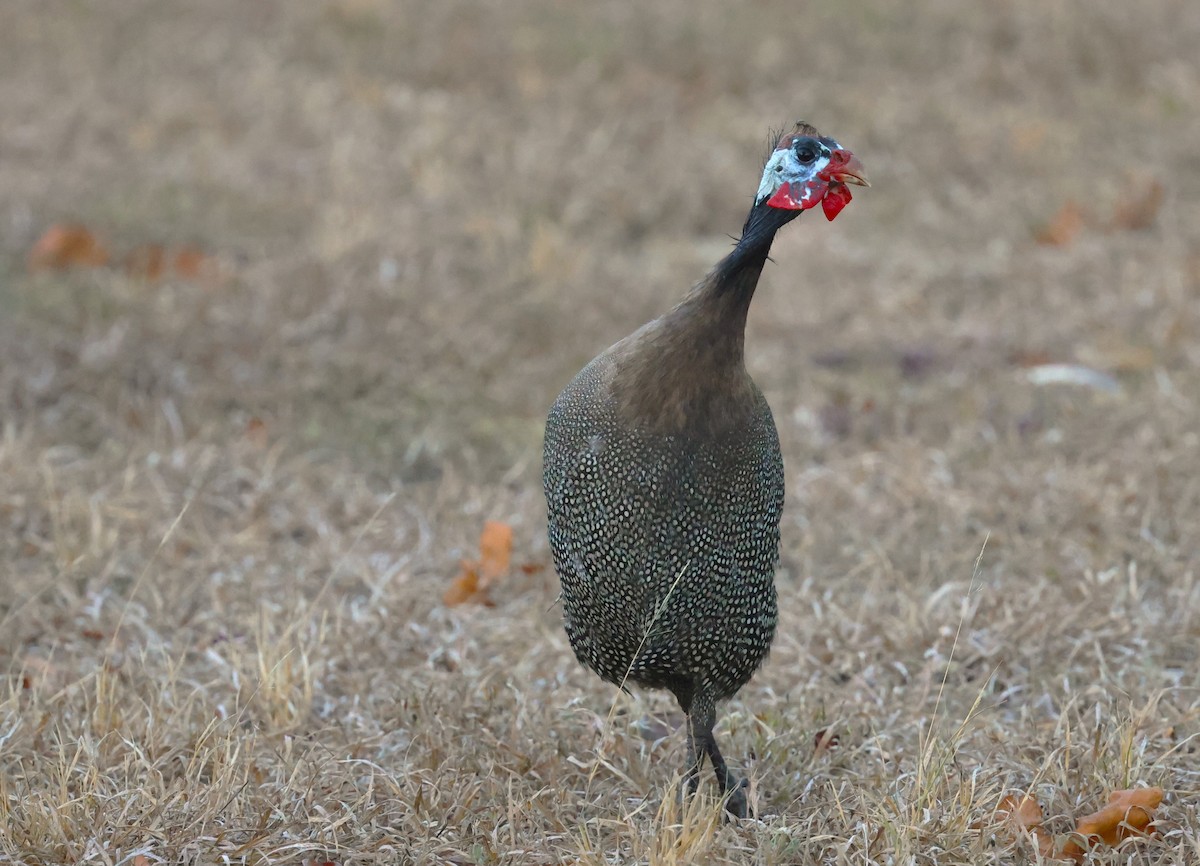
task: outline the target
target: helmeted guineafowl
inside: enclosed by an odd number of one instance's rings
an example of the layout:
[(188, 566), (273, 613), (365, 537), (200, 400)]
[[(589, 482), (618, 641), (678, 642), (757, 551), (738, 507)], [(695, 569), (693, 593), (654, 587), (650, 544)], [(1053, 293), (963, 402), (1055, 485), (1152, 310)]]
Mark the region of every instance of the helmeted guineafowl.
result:
[(548, 505), (550, 545), (561, 582), (566, 633), (577, 658), (609, 682), (670, 689), (688, 716), (686, 779), (693, 789), (705, 754), (710, 758), (729, 811), (741, 817), (748, 813), (744, 787), (728, 770), (713, 737), (716, 702), (733, 696), (751, 677), (769, 651), (778, 619), (774, 572), (777, 563), (785, 480), (779, 442), (770, 407), (744, 367), (743, 348), (747, 312), (776, 231), (819, 202), (830, 220), (851, 200), (848, 184), (866, 185), (861, 164), (848, 150), (800, 122), (780, 138), (767, 163), (755, 200), (737, 246), (673, 309), (612, 346), (583, 368), (557, 398), (546, 421), (543, 482)]

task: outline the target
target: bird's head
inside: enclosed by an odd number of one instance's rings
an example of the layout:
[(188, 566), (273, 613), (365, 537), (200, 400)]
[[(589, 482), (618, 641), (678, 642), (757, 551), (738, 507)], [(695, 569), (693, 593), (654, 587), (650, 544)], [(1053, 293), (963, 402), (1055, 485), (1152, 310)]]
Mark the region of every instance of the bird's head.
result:
[(854, 155), (832, 138), (821, 136), (808, 124), (799, 121), (793, 130), (782, 135), (767, 162), (756, 198), (756, 203), (783, 210), (806, 210), (820, 203), (828, 220), (832, 220), (852, 199), (848, 184), (869, 186), (862, 164)]

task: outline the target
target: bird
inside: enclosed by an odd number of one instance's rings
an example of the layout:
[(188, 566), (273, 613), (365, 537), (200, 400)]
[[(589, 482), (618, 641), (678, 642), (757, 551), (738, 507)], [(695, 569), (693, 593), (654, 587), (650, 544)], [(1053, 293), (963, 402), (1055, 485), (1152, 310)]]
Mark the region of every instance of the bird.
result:
[(848, 185), (870, 186), (859, 158), (803, 121), (776, 137), (739, 241), (673, 308), (608, 348), (580, 370), (555, 400), (545, 422), (543, 474), (551, 552), (560, 581), (565, 630), (576, 659), (609, 683), (670, 690), (687, 716), (686, 790), (695, 792), (704, 758), (710, 760), (727, 812), (742, 819), (749, 814), (745, 783), (729, 770), (713, 735), (717, 703), (735, 695), (751, 678), (769, 652), (777, 624), (776, 572), (785, 483), (779, 439), (770, 407), (744, 366), (744, 332), (749, 307), (777, 231), (818, 203), (830, 221), (852, 200)]

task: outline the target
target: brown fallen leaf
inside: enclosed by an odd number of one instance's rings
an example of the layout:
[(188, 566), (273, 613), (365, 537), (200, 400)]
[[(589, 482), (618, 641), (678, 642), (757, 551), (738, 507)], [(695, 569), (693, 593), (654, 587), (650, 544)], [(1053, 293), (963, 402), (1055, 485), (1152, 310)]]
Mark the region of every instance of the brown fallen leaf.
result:
[(185, 246), (176, 249), (171, 257), (171, 268), (176, 275), (182, 278), (195, 281), (213, 276), (217, 269), (215, 260), (198, 248), (190, 246)]
[(36, 242), (28, 254), (27, 267), (30, 271), (101, 267), (109, 262), (109, 253), (93, 233), (81, 224), (51, 224)]
[(1037, 801), (1028, 794), (1024, 795), (1019, 799), (1011, 794), (1007, 794), (1002, 799), (996, 809), (996, 816), (1002, 820), (1009, 821), (1022, 828), (1035, 827), (1041, 825), (1044, 819), (1043, 811)]
[(1153, 225), (1163, 202), (1165, 190), (1163, 184), (1156, 180), (1147, 181), (1135, 178), (1130, 181), (1130, 188), (1123, 196), (1121, 201), (1114, 210), (1110, 225), (1113, 230), (1145, 230)]
[(1079, 205), (1072, 200), (1068, 200), (1048, 222), (1036, 231), (1034, 237), (1039, 244), (1055, 246), (1068, 246), (1073, 242), (1083, 227), (1083, 214)]
[(244, 432), (244, 435), (247, 441), (256, 447), (263, 448), (269, 444), (269, 427), (260, 417), (254, 416), (247, 421)]
[[(1153, 787), (1135, 789), (1119, 790), (1112, 793), (1106, 806), (1098, 811), (1079, 819), (1075, 832), (1084, 838), (1091, 848), (1099, 843), (1114, 846), (1127, 837), (1146, 835), (1153, 818), (1153, 812), (1163, 801), (1163, 788)], [(1084, 848), (1071, 838), (1063, 847), (1061, 856), (1082, 861), (1086, 853)]]
[(1008, 360), (1013, 366), (1028, 367), (1040, 366), (1054, 362), (1054, 356), (1046, 349), (1016, 349), (1008, 354)]
[(481, 578), (485, 584), (490, 584), (508, 571), (512, 547), (513, 533), (510, 525), (496, 521), (487, 521), (481, 534), (480, 543), (480, 568)]
[(1019, 838), (1025, 833), (1030, 834), (1034, 840), (1040, 855), (1044, 857), (1051, 857), (1054, 845), (1054, 840), (1050, 833), (1042, 826), (1044, 815), (1041, 807), (1031, 795), (1025, 794), (1018, 797), (1008, 793), (1001, 800), (996, 809), (996, 817), (1000, 819), (1014, 838)]
[(215, 262), (210, 256), (194, 246), (187, 246), (169, 249), (159, 244), (143, 244), (130, 252), (124, 259), (124, 270), (132, 276), (150, 282), (157, 282), (167, 277), (174, 277), (195, 282), (213, 276), (216, 272)]
[(495, 606), (493, 602), (488, 595), (486, 587), (482, 586), (477, 570), (477, 563), (463, 559), (460, 573), (452, 581), (443, 596), (443, 602), (448, 606), (456, 606), (472, 601), (488, 606)]
[(145, 244), (134, 249), (125, 257), (124, 268), (127, 273), (136, 278), (149, 282), (156, 282), (162, 279), (165, 270), (166, 252), (162, 246), (157, 244)]
[(513, 535), (510, 525), (497, 521), (487, 521), (480, 536), (480, 557), (478, 561), (463, 560), (460, 571), (444, 594), (443, 600), (446, 605), (453, 606), (472, 601), (489, 606), (494, 606), (488, 591), (508, 572), (511, 555)]

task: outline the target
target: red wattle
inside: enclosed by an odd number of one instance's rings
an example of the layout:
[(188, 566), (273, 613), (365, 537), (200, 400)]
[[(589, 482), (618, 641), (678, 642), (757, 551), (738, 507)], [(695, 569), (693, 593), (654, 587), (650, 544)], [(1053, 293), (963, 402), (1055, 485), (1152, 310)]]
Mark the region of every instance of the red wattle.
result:
[(830, 184), (820, 180), (813, 180), (799, 186), (794, 186), (789, 182), (783, 183), (766, 203), (770, 206), (782, 209), (803, 210), (813, 208), (820, 200)]
[(830, 186), (828, 191), (822, 199), (822, 207), (828, 221), (832, 221), (852, 199), (851, 193), (846, 183), (834, 182)]

